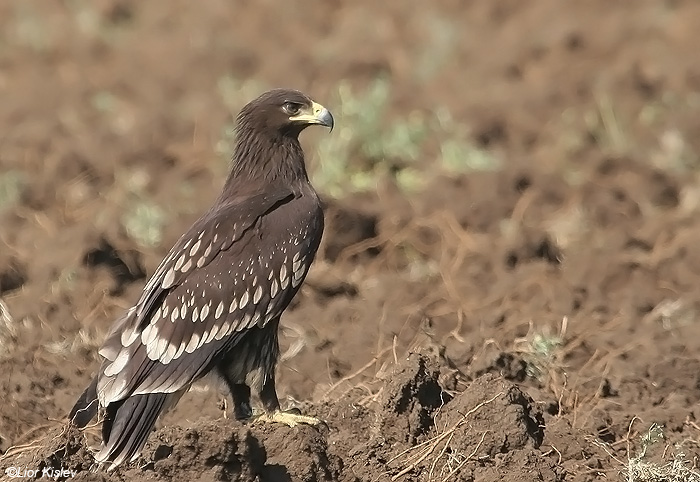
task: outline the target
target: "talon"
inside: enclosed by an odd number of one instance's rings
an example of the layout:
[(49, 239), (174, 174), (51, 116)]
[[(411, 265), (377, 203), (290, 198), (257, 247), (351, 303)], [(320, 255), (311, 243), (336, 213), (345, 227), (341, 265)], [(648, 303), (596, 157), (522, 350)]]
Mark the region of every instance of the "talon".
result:
[(255, 417), (253, 423), (262, 422), (281, 423), (293, 428), (301, 424), (316, 426), (327, 426), (326, 422), (317, 418), (309, 416), (301, 415), (297, 409), (286, 411), (281, 411), (279, 410), (268, 413), (263, 413)]

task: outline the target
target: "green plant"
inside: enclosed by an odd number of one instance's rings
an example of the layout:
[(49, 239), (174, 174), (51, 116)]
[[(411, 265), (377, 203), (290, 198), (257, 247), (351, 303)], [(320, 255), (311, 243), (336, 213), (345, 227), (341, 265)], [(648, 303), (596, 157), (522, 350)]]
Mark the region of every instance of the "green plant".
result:
[[(384, 78), (377, 78), (361, 93), (355, 92), (346, 81), (339, 85), (333, 108), (334, 114), (339, 121), (335, 132), (320, 141), (317, 154), (321, 161), (313, 173), (315, 183), (324, 191), (334, 197), (339, 197), (349, 192), (370, 190), (381, 175), (399, 172), (403, 169), (394, 169), (392, 161), (412, 162), (421, 155), (423, 141), (428, 133), (428, 126), (423, 115), (417, 112), (411, 114), (405, 119), (387, 123), (387, 114), (390, 98), (390, 83)], [(415, 175), (412, 179), (404, 176), (403, 180), (407, 186), (417, 184)]]
[(25, 175), (22, 172), (14, 170), (10, 170), (0, 174), (0, 210), (10, 207), (17, 203), (20, 199), (25, 187), (26, 183)]
[(483, 171), (494, 170), (500, 167), (500, 162), (492, 153), (476, 146), (468, 140), (469, 136), (467, 127), (456, 121), (448, 109), (442, 108), (436, 111), (436, 120), (437, 126), (434, 130), (440, 139), (440, 164), (446, 171), (454, 173), (461, 173), (473, 171)]
[(498, 167), (499, 163), (493, 155), (487, 151), (476, 147), (460, 139), (447, 139), (440, 145), (440, 157), (442, 165), (447, 171), (460, 173), (461, 172), (493, 170)]
[(556, 357), (558, 351), (563, 345), (562, 337), (543, 332), (535, 332), (529, 340), (529, 350), (525, 357), (528, 375), (537, 379), (541, 379), (550, 369)]
[(151, 247), (158, 245), (162, 240), (163, 231), (166, 220), (166, 215), (163, 209), (156, 204), (146, 199), (138, 199), (130, 203), (122, 218), (122, 222), (129, 236), (142, 246)]

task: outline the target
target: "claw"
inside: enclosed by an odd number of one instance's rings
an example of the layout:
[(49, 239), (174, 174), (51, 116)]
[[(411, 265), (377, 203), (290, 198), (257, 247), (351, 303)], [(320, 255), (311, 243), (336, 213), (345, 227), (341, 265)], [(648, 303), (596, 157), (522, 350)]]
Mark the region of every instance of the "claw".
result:
[(300, 414), (299, 409), (293, 409), (288, 411), (281, 411), (279, 410), (268, 413), (263, 413), (254, 417), (253, 423), (261, 422), (280, 423), (284, 424), (290, 427), (294, 427), (301, 424), (316, 426), (327, 426), (326, 422), (317, 418)]

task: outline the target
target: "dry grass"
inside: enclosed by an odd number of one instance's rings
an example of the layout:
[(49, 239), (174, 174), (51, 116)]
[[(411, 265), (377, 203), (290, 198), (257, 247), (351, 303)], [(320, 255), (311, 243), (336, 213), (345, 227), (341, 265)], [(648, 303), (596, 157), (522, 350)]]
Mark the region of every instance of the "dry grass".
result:
[(5, 302), (0, 298), (0, 358), (9, 353), (11, 343), (13, 343), (17, 335), (17, 328), (14, 320)]
[(627, 459), (623, 460), (616, 456), (610, 446), (599, 441), (592, 442), (601, 447), (618, 465), (622, 467), (619, 471), (622, 480), (626, 482), (700, 482), (700, 473), (696, 469), (693, 463), (687, 460), (680, 443), (673, 445), (666, 443), (662, 443), (665, 439), (663, 427), (654, 423), (638, 437), (637, 443), (639, 447), (635, 452), (631, 447), (633, 427), (638, 418), (634, 417), (629, 425), (626, 439), (627, 445)]
[[(68, 427), (67, 423), (54, 422), (35, 427), (23, 435), (20, 439), (30, 441), (22, 443), (19, 443), (8, 448), (6, 452), (0, 457), (0, 463), (5, 461), (14, 459), (23, 454), (31, 454), (34, 456), (61, 437), (67, 433)], [(60, 427), (60, 432), (53, 435), (52, 430)]]

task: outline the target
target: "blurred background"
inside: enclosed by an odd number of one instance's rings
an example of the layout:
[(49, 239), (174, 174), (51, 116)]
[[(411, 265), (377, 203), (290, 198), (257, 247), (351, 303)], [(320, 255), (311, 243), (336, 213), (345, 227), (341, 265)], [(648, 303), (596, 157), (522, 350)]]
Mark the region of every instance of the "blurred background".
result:
[[(333, 112), (337, 126), (332, 134), (310, 129), (302, 135), (312, 180), (327, 204), (327, 231), (316, 266), (285, 320), (279, 394), (297, 400), (325, 400), (330, 388), (362, 398), (372, 394), (371, 381), (400, 355), (428, 344), (452, 362), (455, 392), (488, 371), (521, 383), (538, 402), (556, 404), (552, 416), (602, 444), (624, 440), (633, 416), (671, 426), (677, 440), (696, 440), (699, 387), (700, 190), (698, 180), (700, 144), (700, 3), (692, 0), (585, 1), (535, 0), (272, 1), (176, 0), (167, 3), (130, 0), (14, 1), (0, 3), (0, 399), (0, 453), (26, 432), (66, 413), (97, 367), (96, 351), (113, 319), (136, 300), (146, 280), (181, 233), (210, 205), (224, 181), (231, 152), (233, 119), (243, 105), (269, 87), (299, 88)], [(183, 399), (178, 417), (219, 416), (216, 394)]]

